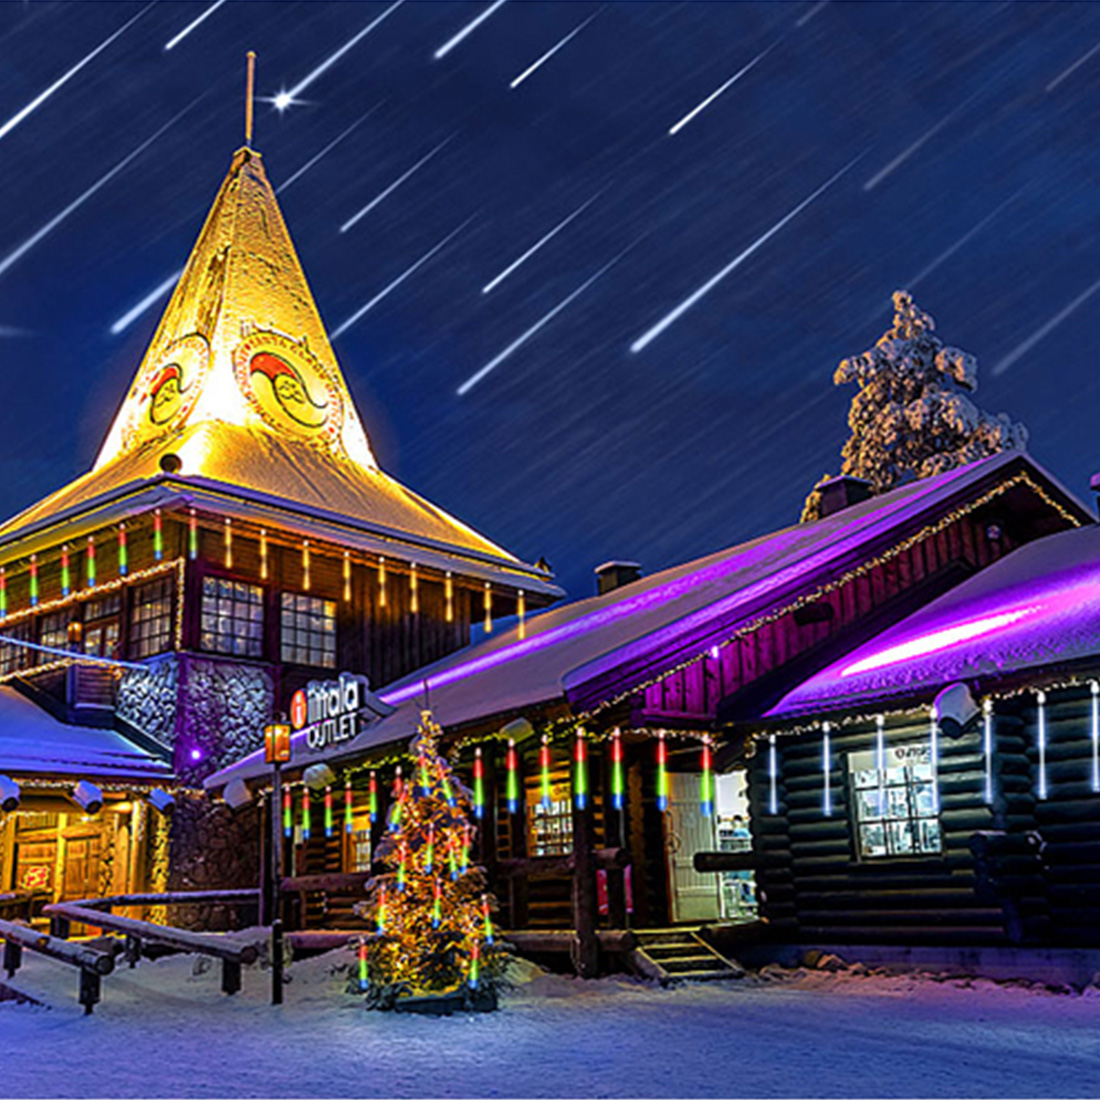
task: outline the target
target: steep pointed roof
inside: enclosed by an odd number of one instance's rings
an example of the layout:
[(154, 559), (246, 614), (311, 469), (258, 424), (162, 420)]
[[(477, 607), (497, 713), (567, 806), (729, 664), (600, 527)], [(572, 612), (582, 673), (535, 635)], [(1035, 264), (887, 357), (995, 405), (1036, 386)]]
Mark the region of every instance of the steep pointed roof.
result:
[(143, 488), (166, 485), (161, 459), (174, 454), (182, 463), (180, 474), (166, 479), (178, 485), (219, 486), (253, 500), (274, 501), (303, 515), (336, 516), (385, 538), (440, 550), (450, 548), (485, 565), (532, 577), (537, 588), (557, 595), (547, 576), (400, 484), (379, 468), (330, 343), (259, 154), (246, 147), (237, 151), (193, 250), (92, 470), (0, 526), (0, 547), (23, 552), (32, 533), (121, 497), (133, 501)]

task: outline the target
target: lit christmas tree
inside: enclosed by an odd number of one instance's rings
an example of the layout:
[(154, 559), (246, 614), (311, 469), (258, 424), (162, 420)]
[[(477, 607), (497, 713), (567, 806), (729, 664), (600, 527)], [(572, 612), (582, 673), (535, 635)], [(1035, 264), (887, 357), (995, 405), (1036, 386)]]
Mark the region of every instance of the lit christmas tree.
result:
[(471, 795), (437, 750), (441, 729), (425, 709), (412, 748), (415, 762), (410, 775), (397, 777), (386, 836), (377, 848), (376, 859), (393, 870), (370, 880), (367, 901), (356, 908), (373, 923), (374, 932), (361, 939), (356, 984), (373, 1008), (390, 1009), (403, 997), (443, 997), (460, 993), (465, 1007), (494, 1007), (496, 993), (502, 984), (507, 955), (492, 926), (495, 899), (486, 892), (485, 870), (470, 861), (475, 831), (469, 819)]

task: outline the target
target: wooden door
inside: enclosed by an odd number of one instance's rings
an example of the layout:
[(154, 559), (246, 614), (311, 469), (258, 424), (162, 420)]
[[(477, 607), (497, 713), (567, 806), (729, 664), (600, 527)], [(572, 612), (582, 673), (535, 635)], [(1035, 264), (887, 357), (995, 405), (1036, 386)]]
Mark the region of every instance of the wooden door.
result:
[(101, 845), (101, 838), (97, 835), (65, 838), (64, 867), (61, 900), (72, 900), (93, 897), (99, 893), (99, 872)]
[(700, 777), (696, 774), (669, 773), (669, 804), (666, 816), (666, 846), (668, 866), (671, 919), (675, 923), (717, 920), (720, 914), (719, 875), (696, 873), (692, 859), (697, 850), (715, 850), (714, 818), (703, 816), (699, 800)]

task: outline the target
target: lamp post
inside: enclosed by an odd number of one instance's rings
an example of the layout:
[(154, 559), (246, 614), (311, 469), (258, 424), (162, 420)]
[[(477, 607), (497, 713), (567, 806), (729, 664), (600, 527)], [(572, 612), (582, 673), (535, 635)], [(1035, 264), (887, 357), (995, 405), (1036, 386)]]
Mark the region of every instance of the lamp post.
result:
[(285, 715), (279, 714), (276, 721), (264, 727), (265, 749), (265, 761), (273, 766), (271, 816), (271, 894), (272, 935), (271, 954), (272, 986), (272, 1004), (279, 1005), (283, 1000), (283, 929), (280, 915), (283, 843), (281, 817), (282, 793), (282, 766), (291, 760), (290, 726), (285, 722)]

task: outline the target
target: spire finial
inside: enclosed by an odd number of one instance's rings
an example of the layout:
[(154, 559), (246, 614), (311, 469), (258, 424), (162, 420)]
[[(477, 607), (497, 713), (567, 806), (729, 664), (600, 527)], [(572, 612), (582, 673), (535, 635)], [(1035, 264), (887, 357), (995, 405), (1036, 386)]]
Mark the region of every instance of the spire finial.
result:
[(254, 89), (255, 65), (256, 55), (254, 51), (247, 51), (247, 68), (245, 110), (245, 145), (251, 149), (253, 128), (253, 111)]

